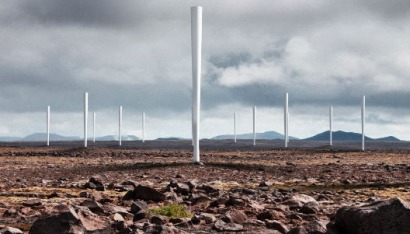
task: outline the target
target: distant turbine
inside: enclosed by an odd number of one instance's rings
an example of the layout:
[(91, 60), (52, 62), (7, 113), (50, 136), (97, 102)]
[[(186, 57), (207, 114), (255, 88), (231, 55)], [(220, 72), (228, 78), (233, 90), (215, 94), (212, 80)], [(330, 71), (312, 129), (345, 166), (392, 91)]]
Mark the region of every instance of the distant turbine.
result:
[(192, 54), (192, 62), (193, 88), (193, 92), (192, 99), (193, 97), (192, 110), (192, 131), (194, 151), (193, 152), (193, 159), (194, 163), (200, 163), (200, 150), (199, 146), (200, 130), (200, 97), (201, 75), (201, 58), (202, 36), (202, 7), (197, 6), (195, 7), (191, 7), (191, 32)]
[(93, 143), (95, 143), (96, 139), (96, 112), (93, 112)]
[(331, 105), (329, 108), (329, 143), (331, 147), (332, 145), (332, 129), (333, 113), (333, 108)]
[(362, 101), (361, 115), (362, 129), (362, 151), (366, 150), (365, 149), (365, 96), (363, 96)]
[(143, 112), (142, 115), (142, 141), (144, 144), (145, 140), (145, 112)]
[(256, 106), (253, 106), (253, 144), (255, 147), (256, 143)]
[(285, 98), (284, 115), (284, 136), (285, 146), (287, 149), (288, 145), (289, 138), (288, 135), (288, 114), (289, 116), (288, 107), (288, 93), (285, 93)]
[(237, 142), (236, 135), (236, 112), (234, 112), (234, 142), (236, 143)]
[(47, 106), (47, 114), (46, 118), (47, 124), (47, 146), (51, 145), (50, 144), (50, 106)]
[(120, 106), (119, 109), (119, 146), (123, 145), (122, 144), (121, 132), (122, 126), (122, 106)]
[(87, 145), (88, 123), (87, 124), (88, 120), (88, 92), (85, 92), (84, 95), (84, 147), (87, 147)]

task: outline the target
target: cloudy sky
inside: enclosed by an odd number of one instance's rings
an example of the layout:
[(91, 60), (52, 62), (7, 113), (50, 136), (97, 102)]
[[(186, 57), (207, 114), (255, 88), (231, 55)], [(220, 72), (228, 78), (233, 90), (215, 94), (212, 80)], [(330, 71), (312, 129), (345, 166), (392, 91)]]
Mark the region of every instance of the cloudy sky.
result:
[(89, 91), (89, 110), (97, 113), (97, 135), (117, 134), (118, 106), (124, 106), (124, 134), (141, 135), (141, 113), (145, 110), (147, 117), (147, 134), (150, 139), (169, 136), (190, 137), (191, 82), (190, 6), (203, 5), (203, 41), (202, 106), (201, 136), (208, 137), (232, 132), (233, 112), (238, 114), (238, 133), (251, 132), (252, 106), (257, 106), (257, 132), (274, 130), (283, 133), (283, 111), (284, 93), (289, 91), (290, 111), (290, 136), (307, 137), (326, 130), (328, 126), (328, 106), (334, 106), (334, 129), (339, 130), (360, 132), (360, 105), (362, 95), (366, 95), (367, 133), (371, 138), (392, 135), (410, 141), (410, 6), (409, 0), (310, 0), (273, 0), (267, 1), (241, 0), (213, 1), (49, 0), (3, 0), (0, 5), (0, 136), (23, 136), (35, 132), (45, 132), (45, 109), (49, 104), (52, 110), (51, 131), (63, 135), (82, 136), (82, 108), (83, 92)]

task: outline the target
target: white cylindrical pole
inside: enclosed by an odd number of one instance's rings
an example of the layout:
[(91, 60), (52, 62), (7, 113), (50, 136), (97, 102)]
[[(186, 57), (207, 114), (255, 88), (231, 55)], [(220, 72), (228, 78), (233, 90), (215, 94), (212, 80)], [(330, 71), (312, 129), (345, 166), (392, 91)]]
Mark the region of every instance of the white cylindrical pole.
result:
[(95, 143), (96, 139), (96, 112), (93, 112), (93, 143)]
[(234, 142), (236, 143), (237, 142), (236, 133), (236, 112), (234, 112)]
[(285, 93), (285, 97), (284, 114), (284, 135), (285, 147), (288, 147), (288, 93)]
[(286, 136), (287, 142), (288, 144), (289, 142), (289, 121), (290, 117), (289, 110), (287, 112), (286, 125), (287, 131), (286, 135), (287, 137)]
[(200, 150), (199, 146), (200, 130), (200, 103), (201, 71), (201, 58), (202, 36), (202, 7), (196, 6), (191, 8), (191, 32), (192, 54), (192, 59), (193, 89), (193, 94), (192, 121), (194, 150), (193, 155), (193, 161), (196, 163), (200, 163)]
[(84, 147), (87, 147), (88, 127), (88, 92), (85, 92), (84, 95)]
[(47, 116), (46, 114), (47, 118), (46, 116), (47, 126), (47, 146), (51, 145), (50, 144), (50, 106), (47, 106)]
[(255, 147), (256, 143), (256, 106), (253, 106), (253, 144)]
[(362, 151), (366, 150), (365, 149), (365, 96), (363, 96), (362, 101), (361, 115), (362, 129)]
[(329, 108), (329, 144), (331, 147), (333, 143), (332, 132), (333, 112), (333, 108), (331, 105)]
[(145, 112), (143, 112), (142, 115), (142, 142), (145, 143)]
[(119, 137), (118, 135), (119, 142), (119, 146), (123, 145), (122, 144), (122, 138), (121, 133), (122, 135), (121, 131), (122, 127), (122, 106), (120, 106), (119, 109)]

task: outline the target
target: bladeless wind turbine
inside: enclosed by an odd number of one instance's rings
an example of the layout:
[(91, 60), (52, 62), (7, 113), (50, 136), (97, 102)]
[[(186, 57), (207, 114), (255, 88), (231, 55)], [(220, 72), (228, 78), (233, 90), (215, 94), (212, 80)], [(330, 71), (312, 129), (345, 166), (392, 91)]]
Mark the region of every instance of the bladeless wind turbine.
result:
[(361, 115), (361, 119), (362, 135), (362, 151), (366, 150), (365, 149), (365, 96), (362, 97)]
[(256, 144), (256, 106), (253, 106), (253, 146), (257, 145)]
[(331, 105), (329, 108), (329, 144), (331, 147), (333, 143), (332, 132), (333, 116), (333, 108)]
[(288, 114), (289, 116), (288, 109), (288, 93), (285, 93), (285, 97), (284, 114), (284, 136), (285, 146), (287, 149), (288, 145), (289, 138), (288, 135), (288, 119), (289, 121)]
[(142, 141), (144, 144), (145, 140), (145, 112), (143, 112), (142, 115)]
[(121, 133), (122, 127), (122, 106), (120, 106), (119, 109), (119, 133), (118, 137), (119, 141), (119, 146), (123, 145), (122, 144), (122, 136), (121, 138), (122, 131)]
[(195, 7), (191, 7), (191, 32), (192, 54), (192, 59), (193, 91), (192, 96), (193, 100), (192, 105), (192, 126), (193, 148), (193, 159), (194, 163), (200, 163), (200, 150), (199, 146), (200, 130), (200, 106), (201, 68), (201, 58), (202, 36), (202, 7), (198, 6), (193, 6)]
[(50, 106), (47, 106), (46, 122), (47, 130), (47, 143), (46, 143), (48, 147), (50, 144)]
[(236, 143), (237, 142), (236, 131), (236, 112), (234, 112), (234, 142)]
[(88, 92), (85, 92), (84, 95), (84, 147), (87, 147), (87, 137), (88, 131), (87, 133), (88, 129)]
[(96, 139), (96, 112), (93, 112), (93, 143), (95, 143)]

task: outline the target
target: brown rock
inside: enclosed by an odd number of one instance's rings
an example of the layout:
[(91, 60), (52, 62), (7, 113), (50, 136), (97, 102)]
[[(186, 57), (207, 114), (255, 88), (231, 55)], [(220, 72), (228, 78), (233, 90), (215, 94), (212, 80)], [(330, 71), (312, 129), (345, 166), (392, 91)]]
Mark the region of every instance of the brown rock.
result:
[(243, 211), (239, 210), (231, 210), (227, 212), (222, 220), (228, 223), (235, 223), (242, 224), (246, 222), (248, 218), (246, 214)]
[(67, 211), (63, 212), (58, 215), (40, 219), (36, 220), (31, 227), (28, 234), (38, 234), (59, 233), (84, 233), (85, 231), (84, 227), (83, 227), (79, 218), (75, 211), (72, 207), (69, 207)]
[(134, 190), (130, 191), (127, 192), (122, 199), (125, 200), (133, 200), (140, 199), (146, 201), (153, 201), (157, 202), (164, 201), (165, 199), (165, 195), (152, 188), (145, 186), (139, 185), (135, 187)]
[(42, 203), (40, 199), (31, 199), (29, 200), (23, 201), (22, 204), (27, 207), (31, 207), (40, 206), (42, 205)]
[(142, 210), (143, 211), (147, 210), (148, 208), (148, 206), (145, 201), (139, 200), (134, 201), (131, 205), (131, 213), (135, 214)]
[(223, 232), (236, 232), (243, 231), (244, 229), (243, 225), (234, 223), (226, 223), (220, 219), (217, 219), (212, 228), (218, 231)]
[(274, 217), (270, 211), (265, 211), (261, 213), (259, 213), (256, 217), (257, 219), (263, 221), (268, 219), (269, 220), (273, 219)]
[(80, 208), (77, 214), (80, 221), (85, 230), (89, 232), (104, 232), (109, 230), (110, 228), (110, 223), (108, 218), (103, 216), (99, 216), (93, 213), (87, 208)]
[(272, 220), (265, 220), (266, 227), (272, 229), (276, 230), (284, 234), (285, 232), (286, 234), (289, 230), (288, 227), (284, 224), (278, 221)]
[(376, 202), (371, 204), (359, 207), (342, 207), (337, 211), (335, 221), (335, 226), (343, 233), (367, 234), (370, 233), (374, 234), (395, 233), (410, 233), (410, 203), (399, 198), (393, 198), (388, 200)]
[(0, 234), (24, 234), (22, 233), (24, 232), (19, 229), (11, 227), (7, 227), (0, 229)]
[(104, 211), (103, 208), (101, 204), (95, 201), (89, 200), (85, 200), (79, 204), (82, 206), (84, 206), (88, 208), (93, 212), (97, 214), (101, 214), (105, 212)]

